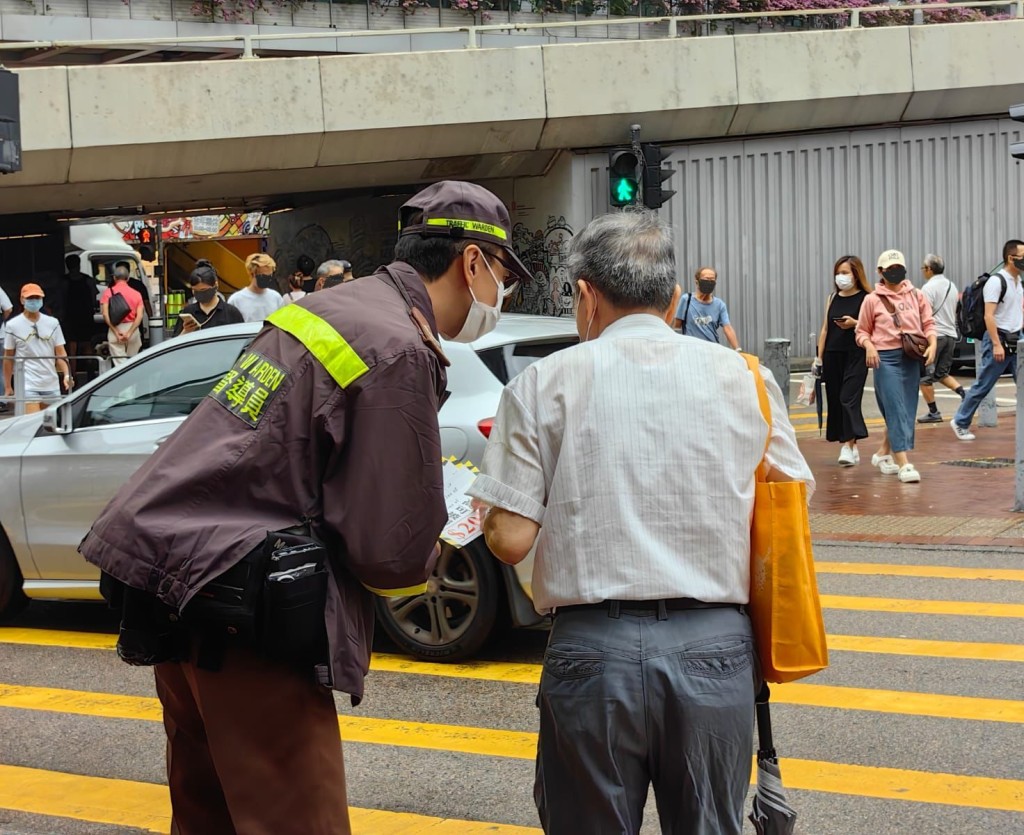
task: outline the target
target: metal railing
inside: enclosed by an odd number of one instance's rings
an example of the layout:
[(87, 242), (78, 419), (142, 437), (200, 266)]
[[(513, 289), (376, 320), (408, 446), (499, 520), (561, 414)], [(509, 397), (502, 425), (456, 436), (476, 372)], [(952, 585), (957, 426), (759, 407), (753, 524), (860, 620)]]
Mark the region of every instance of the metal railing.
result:
[[(18, 416), (28, 413), (26, 407), (28, 403), (55, 402), (67, 396), (77, 388), (95, 379), (113, 367), (112, 359), (97, 355), (77, 355), (68, 357), (47, 356), (41, 357), (13, 357), (9, 359), (13, 362), (12, 388), (15, 396), (0, 398), (5, 405), (4, 414)], [(61, 393), (59, 397), (45, 401), (37, 397), (28, 397), (25, 381), (25, 364), (43, 361), (55, 361), (59, 359), (65, 359), (72, 363), (74, 386), (70, 391)], [(91, 368), (82, 369), (83, 364)]]
[[(861, 28), (861, 15), (915, 12), (914, 20), (906, 25), (923, 25), (926, 13), (944, 13), (954, 9), (983, 9), (1006, 8), (1015, 19), (1024, 19), (1024, 0), (1008, 0), (1004, 2), (969, 1), (932, 4), (881, 5), (823, 9), (796, 9), (779, 11), (627, 18), (608, 18), (531, 23), (509, 22), (451, 26), (432, 28), (359, 30), (262, 34), (231, 34), (145, 38), (50, 41), (28, 41), (0, 43), (0, 52), (31, 49), (65, 49), (83, 47), (126, 48), (131, 47), (217, 45), (236, 43), (240, 45), (240, 58), (256, 58), (254, 45), (287, 42), (463, 33), (466, 37), (465, 48), (474, 49), (480, 47), (480, 36), (492, 33), (601, 27), (608, 29), (626, 26), (665, 24), (664, 38), (680, 37), (680, 25), (731, 23), (822, 16), (847, 17), (849, 28)], [(608, 33), (607, 40), (628, 39)]]

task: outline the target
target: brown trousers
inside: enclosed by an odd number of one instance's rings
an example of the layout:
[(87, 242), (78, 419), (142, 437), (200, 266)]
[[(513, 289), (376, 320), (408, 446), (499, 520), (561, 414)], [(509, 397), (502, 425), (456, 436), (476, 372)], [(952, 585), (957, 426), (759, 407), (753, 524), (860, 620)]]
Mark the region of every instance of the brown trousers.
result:
[(331, 692), (295, 670), (242, 648), (230, 647), (218, 672), (199, 669), (194, 662), (166, 663), (155, 666), (156, 688), (164, 710), (164, 723), (168, 738), (167, 765), (172, 808), (172, 835), (351, 835), (338, 716)]

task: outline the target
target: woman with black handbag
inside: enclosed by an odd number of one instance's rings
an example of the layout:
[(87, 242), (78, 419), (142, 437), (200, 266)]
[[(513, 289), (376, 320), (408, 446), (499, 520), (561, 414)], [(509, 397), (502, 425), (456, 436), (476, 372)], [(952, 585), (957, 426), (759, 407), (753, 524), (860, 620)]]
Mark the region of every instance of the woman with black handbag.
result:
[(921, 476), (906, 455), (913, 448), (916, 414), (922, 363), (928, 366), (936, 360), (936, 334), (930, 303), (907, 279), (906, 260), (898, 250), (887, 250), (880, 255), (877, 266), (881, 280), (862, 305), (856, 332), (856, 343), (866, 351), (866, 365), (875, 371), (873, 379), (877, 403), (887, 426), (880, 450), (872, 457), (872, 465), (878, 467), (883, 474), (897, 475), (902, 483), (918, 483)]

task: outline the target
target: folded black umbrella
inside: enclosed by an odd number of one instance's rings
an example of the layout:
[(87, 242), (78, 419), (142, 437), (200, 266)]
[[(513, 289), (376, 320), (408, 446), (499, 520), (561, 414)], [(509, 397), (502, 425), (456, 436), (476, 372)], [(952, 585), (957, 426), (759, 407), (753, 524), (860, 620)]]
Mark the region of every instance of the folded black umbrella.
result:
[(823, 400), (822, 396), (823, 382), (822, 378), (819, 374), (816, 378), (814, 387), (819, 433), (819, 438), (821, 434), (823, 422)]
[(785, 798), (777, 756), (772, 737), (769, 701), (771, 692), (765, 682), (756, 700), (756, 712), (759, 746), (757, 754), (757, 785), (750, 818), (758, 835), (790, 835), (794, 832), (797, 814)]

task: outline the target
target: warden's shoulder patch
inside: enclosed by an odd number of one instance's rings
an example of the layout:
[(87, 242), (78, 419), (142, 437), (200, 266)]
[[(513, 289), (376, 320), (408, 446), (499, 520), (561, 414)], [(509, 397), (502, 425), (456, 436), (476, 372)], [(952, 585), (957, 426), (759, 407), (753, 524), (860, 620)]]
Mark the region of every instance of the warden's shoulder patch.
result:
[(269, 404), (276, 396), (288, 375), (288, 370), (254, 350), (246, 350), (232, 369), (228, 371), (212, 389), (209, 396), (222, 405), (230, 412), (253, 428), (257, 427)]

